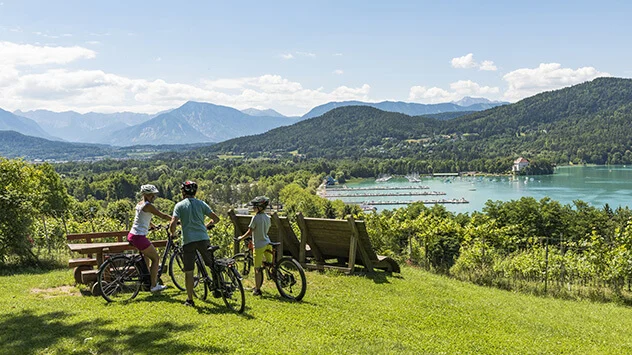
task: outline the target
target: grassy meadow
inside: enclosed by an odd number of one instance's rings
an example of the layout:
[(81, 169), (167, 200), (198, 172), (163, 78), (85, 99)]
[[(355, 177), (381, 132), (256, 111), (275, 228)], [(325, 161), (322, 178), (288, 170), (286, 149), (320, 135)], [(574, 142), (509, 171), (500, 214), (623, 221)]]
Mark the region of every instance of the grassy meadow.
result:
[(0, 276), (0, 354), (198, 354), (221, 353), (260, 354), (596, 354), (632, 354), (632, 308), (625, 306), (544, 298), (481, 287), (425, 272), (417, 268), (404, 267), (401, 275), (349, 276), (328, 272), (308, 272), (308, 289), (304, 302), (292, 303), (280, 299), (271, 281), (264, 283), (264, 295), (260, 298), (247, 294), (245, 314), (239, 315), (228, 311), (221, 299), (198, 300), (195, 309), (183, 306), (186, 295), (172, 286), (159, 296), (143, 292), (134, 300), (126, 304), (107, 304), (102, 298), (87, 295), (87, 289), (74, 287), (71, 269)]

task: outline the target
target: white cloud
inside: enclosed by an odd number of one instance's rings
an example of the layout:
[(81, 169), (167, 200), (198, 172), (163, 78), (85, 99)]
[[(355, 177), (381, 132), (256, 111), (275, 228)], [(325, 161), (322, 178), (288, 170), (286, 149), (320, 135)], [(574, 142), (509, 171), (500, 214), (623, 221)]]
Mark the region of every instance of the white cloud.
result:
[(74, 110), (80, 112), (115, 112), (119, 111), (154, 112), (176, 107), (190, 100), (208, 102), (242, 109), (250, 107), (272, 107), (288, 114), (301, 114), (318, 105), (332, 101), (358, 100), (369, 101), (370, 86), (366, 84), (359, 87), (340, 86), (327, 91), (322, 88), (311, 89), (281, 76), (268, 74), (254, 77), (236, 78), (222, 78), (215, 80), (203, 80), (199, 84), (171, 83), (161, 80), (134, 79), (100, 70), (71, 70), (63, 66), (75, 60), (96, 57), (96, 52), (80, 47), (48, 47), (0, 42), (0, 107), (10, 110), (47, 109), (57, 111)]
[(542, 63), (536, 68), (524, 68), (515, 70), (503, 76), (509, 87), (504, 94), (504, 98), (510, 101), (516, 101), (536, 94), (545, 91), (555, 90), (588, 81), (598, 77), (611, 76), (608, 73), (599, 71), (592, 67), (583, 67), (574, 70), (570, 68), (562, 68), (561, 64), (557, 63)]
[(340, 69), (336, 69), (338, 70), (334, 70), (333, 73), (337, 75), (341, 75), (344, 74), (344, 71)]
[(482, 96), (497, 95), (500, 91), (498, 87), (482, 86), (470, 80), (461, 80), (450, 84), (450, 91), (437, 87), (428, 88), (424, 86), (415, 86), (410, 89), (409, 96), (409, 100), (425, 103), (439, 103), (455, 101), (467, 96)]
[(473, 58), (473, 53), (470, 53), (466, 55), (461, 57), (457, 57), (452, 59), (451, 62), (452, 67), (457, 68), (471, 68), (476, 66), (477, 65)]
[(489, 60), (484, 60), (479, 67), (479, 70), (488, 71), (496, 71), (497, 69), (497, 68), (494, 64), (494, 62)]
[(474, 60), (473, 53), (468, 53), (467, 55), (460, 57), (452, 58), (451, 63), (452, 67), (456, 68), (465, 69), (478, 67), (479, 70), (488, 71), (496, 71), (497, 68), (493, 61), (489, 60), (485, 60), (480, 64)]
[(92, 50), (78, 46), (70, 47), (65, 47), (37, 46), (26, 44), (18, 44), (10, 42), (0, 42), (0, 66), (29, 66), (47, 64), (65, 64), (80, 59), (90, 59), (95, 57), (97, 53)]
[(157, 57), (153, 59), (157, 62), (163, 61), (162, 60), (162, 58), (161, 57)]
[(343, 56), (343, 54), (341, 53), (334, 53), (333, 56)]
[(84, 43), (92, 45), (98, 45), (102, 43), (99, 41), (87, 41)]
[(286, 53), (284, 54), (280, 54), (281, 58), (286, 59), (284, 60), (294, 59), (294, 56), (290, 53)]

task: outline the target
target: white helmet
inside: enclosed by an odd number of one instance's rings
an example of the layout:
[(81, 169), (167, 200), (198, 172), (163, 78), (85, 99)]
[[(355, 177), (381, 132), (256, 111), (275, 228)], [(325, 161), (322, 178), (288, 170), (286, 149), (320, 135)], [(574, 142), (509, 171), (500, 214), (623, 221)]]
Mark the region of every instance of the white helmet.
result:
[(146, 185), (142, 185), (140, 189), (140, 193), (145, 194), (158, 194), (159, 192), (155, 185), (147, 184)]

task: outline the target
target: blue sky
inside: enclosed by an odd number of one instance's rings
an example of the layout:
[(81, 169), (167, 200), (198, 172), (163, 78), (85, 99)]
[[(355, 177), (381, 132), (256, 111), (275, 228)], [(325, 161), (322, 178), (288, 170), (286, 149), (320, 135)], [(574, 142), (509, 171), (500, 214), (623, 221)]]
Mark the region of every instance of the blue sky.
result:
[(153, 112), (176, 107), (189, 100), (209, 102), (239, 108), (272, 108), (286, 115), (300, 115), (317, 105), (332, 101), (352, 100), (375, 101), (391, 100), (424, 103), (447, 102), (470, 96), (515, 102), (539, 92), (556, 89), (604, 76), (632, 77), (632, 50), (628, 44), (632, 35), (631, 6), (628, 2), (494, 1), (319, 1), (304, 3), (295, 1), (185, 2), (147, 1), (26, 1), (0, 0), (0, 108), (11, 110), (41, 109), (110, 112), (122, 111)]

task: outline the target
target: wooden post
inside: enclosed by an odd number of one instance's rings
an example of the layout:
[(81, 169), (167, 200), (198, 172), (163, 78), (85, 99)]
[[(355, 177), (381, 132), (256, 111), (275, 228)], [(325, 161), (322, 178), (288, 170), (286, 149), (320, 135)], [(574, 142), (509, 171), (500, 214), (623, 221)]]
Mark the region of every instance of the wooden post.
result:
[(298, 212), (300, 213), (297, 213), (297, 222), (299, 226), (301, 232), (300, 241), (299, 256), (299, 260), (298, 260), (301, 265), (305, 265), (306, 261), (306, 254), (307, 228), (306, 228), (302, 213)]
[[(356, 222), (353, 217), (354, 216), (348, 215), (346, 220), (349, 222), (352, 238), (351, 236), (350, 257), (350, 265), (351, 271), (353, 271), (355, 260), (356, 248), (358, 248), (360, 252), (360, 256), (363, 263), (369, 273), (374, 273), (373, 264), (367, 252), (364, 248), (364, 245), (360, 245), (360, 238), (358, 230), (356, 224)], [(351, 256), (352, 250), (354, 255), (353, 262), (354, 264), (351, 263)]]
[(548, 256), (549, 252), (548, 243), (548, 235), (545, 240), (545, 284), (545, 290), (544, 288), (545, 294), (547, 294), (548, 284)]
[[(243, 235), (243, 233), (240, 228), (239, 225), (238, 219), (233, 209), (228, 210), (228, 216), (229, 216), (233, 224), (234, 228), (234, 237), (236, 238), (242, 235)], [(234, 242), (233, 245), (233, 254), (237, 254), (240, 252), (239, 243), (240, 242)]]
[[(304, 241), (310, 245), (310, 248), (317, 262), (321, 264), (324, 263), (324, 259), (320, 250), (314, 241), (311, 235), (308, 230), (305, 220), (301, 212), (297, 213), (297, 219), (301, 233), (301, 244), (304, 245)], [(302, 251), (304, 254), (304, 247)]]
[(279, 217), (277, 213), (278, 212), (273, 212), (271, 218), (272, 216), (272, 221), (276, 224), (279, 235), (279, 240), (280, 244), (277, 249), (276, 261), (280, 260), (283, 256), (284, 250), (284, 243), (287, 237), (286, 236), (285, 230), (282, 225)]

